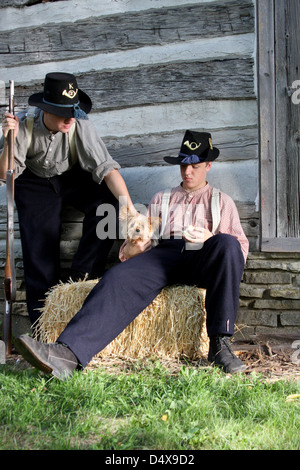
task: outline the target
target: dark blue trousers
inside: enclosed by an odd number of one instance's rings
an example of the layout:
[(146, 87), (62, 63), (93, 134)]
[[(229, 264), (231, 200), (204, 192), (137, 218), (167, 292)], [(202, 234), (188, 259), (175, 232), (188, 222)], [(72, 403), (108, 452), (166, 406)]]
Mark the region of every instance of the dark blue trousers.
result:
[(91, 174), (77, 166), (61, 175), (48, 178), (40, 178), (27, 169), (15, 180), (15, 198), (19, 221), (23, 255), (27, 305), (29, 315), (32, 323), (41, 315), (39, 309), (43, 306), (46, 292), (60, 281), (60, 249), (62, 214), (63, 205), (70, 205), (84, 213), (82, 236), (76, 253), (73, 259), (72, 270), (84, 273), (89, 273), (94, 277), (100, 277), (104, 271), (108, 255), (113, 243), (112, 239), (99, 240), (96, 234), (96, 226), (102, 217), (96, 216), (96, 208), (104, 202), (116, 206), (118, 201), (109, 190), (104, 181), (100, 185), (93, 181)]
[(103, 349), (115, 338), (149, 305), (165, 286), (179, 284), (195, 285), (206, 289), (207, 330), (209, 337), (219, 334), (233, 335), (239, 299), (239, 288), (244, 267), (244, 260), (239, 242), (231, 235), (219, 234), (207, 240), (201, 250), (194, 251), (184, 250), (185, 244), (182, 239), (163, 240), (157, 247), (117, 265), (107, 271), (88, 296), (79, 312), (72, 319), (58, 339), (58, 341), (65, 343), (75, 354), (84, 368), (93, 356)]

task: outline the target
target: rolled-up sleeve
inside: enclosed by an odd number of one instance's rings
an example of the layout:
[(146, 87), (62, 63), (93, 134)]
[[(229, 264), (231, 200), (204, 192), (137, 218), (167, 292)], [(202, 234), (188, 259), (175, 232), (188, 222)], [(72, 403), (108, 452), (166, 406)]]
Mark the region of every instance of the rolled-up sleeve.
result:
[(115, 169), (119, 170), (121, 167), (110, 155), (104, 143), (97, 133), (95, 128), (88, 120), (78, 120), (77, 123), (75, 144), (79, 163), (83, 169), (92, 173), (94, 181), (100, 184), (105, 176), (113, 170)]

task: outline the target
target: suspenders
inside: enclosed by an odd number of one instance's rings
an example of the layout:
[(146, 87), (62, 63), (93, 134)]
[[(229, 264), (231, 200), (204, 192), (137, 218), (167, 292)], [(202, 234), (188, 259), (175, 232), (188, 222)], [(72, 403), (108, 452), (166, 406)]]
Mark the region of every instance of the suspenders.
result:
[(220, 222), (220, 208), (219, 199), (220, 201), (219, 195), (220, 191), (216, 188), (213, 188), (212, 194), (211, 205), (212, 219), (213, 223), (212, 228), (212, 233), (216, 235)]
[(162, 198), (161, 211), (161, 223), (160, 234), (160, 238), (162, 237), (164, 232), (167, 220), (169, 204), (170, 197), (171, 193), (171, 189), (166, 189), (163, 194)]

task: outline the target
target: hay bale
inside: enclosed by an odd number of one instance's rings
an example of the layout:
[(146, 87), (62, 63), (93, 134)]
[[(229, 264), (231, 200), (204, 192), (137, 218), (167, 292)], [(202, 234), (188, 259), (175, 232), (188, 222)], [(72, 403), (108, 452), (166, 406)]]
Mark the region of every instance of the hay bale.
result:
[[(207, 353), (208, 343), (205, 320), (206, 315), (205, 308), (205, 291), (196, 287), (182, 285), (166, 287), (159, 294), (152, 302), (120, 335), (97, 355), (102, 358), (115, 356), (126, 359), (131, 358), (157, 357), (174, 358), (186, 357), (190, 359), (194, 359)], [(50, 343), (55, 341), (67, 324), (81, 307), (86, 297), (98, 281), (97, 280), (62, 283), (51, 289), (47, 295), (42, 313), (36, 325), (36, 334), (42, 342)]]

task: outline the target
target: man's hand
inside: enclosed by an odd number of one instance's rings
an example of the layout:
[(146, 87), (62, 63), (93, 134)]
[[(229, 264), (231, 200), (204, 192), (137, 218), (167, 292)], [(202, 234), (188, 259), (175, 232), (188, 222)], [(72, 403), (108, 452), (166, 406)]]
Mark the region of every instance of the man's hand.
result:
[(16, 137), (18, 133), (19, 129), (19, 121), (18, 117), (10, 113), (5, 113), (4, 117), (2, 121), (2, 129), (4, 137), (5, 138), (7, 138), (8, 132), (11, 130), (15, 131), (14, 132), (14, 137)]
[(8, 148), (9, 144), (7, 138), (8, 132), (13, 129), (14, 133), (14, 139), (17, 135), (19, 130), (19, 119), (11, 113), (6, 113), (2, 121), (2, 128), (4, 139), (4, 145), (0, 157), (0, 178), (6, 180), (6, 174), (8, 166)]
[(200, 227), (189, 226), (183, 233), (183, 237), (187, 242), (194, 243), (203, 243), (207, 240), (213, 236), (213, 234), (207, 229)]
[(148, 240), (140, 240), (134, 243), (133, 243), (129, 240), (124, 247), (124, 251), (123, 251), (126, 258), (129, 259), (151, 249), (151, 239), (146, 239)]

